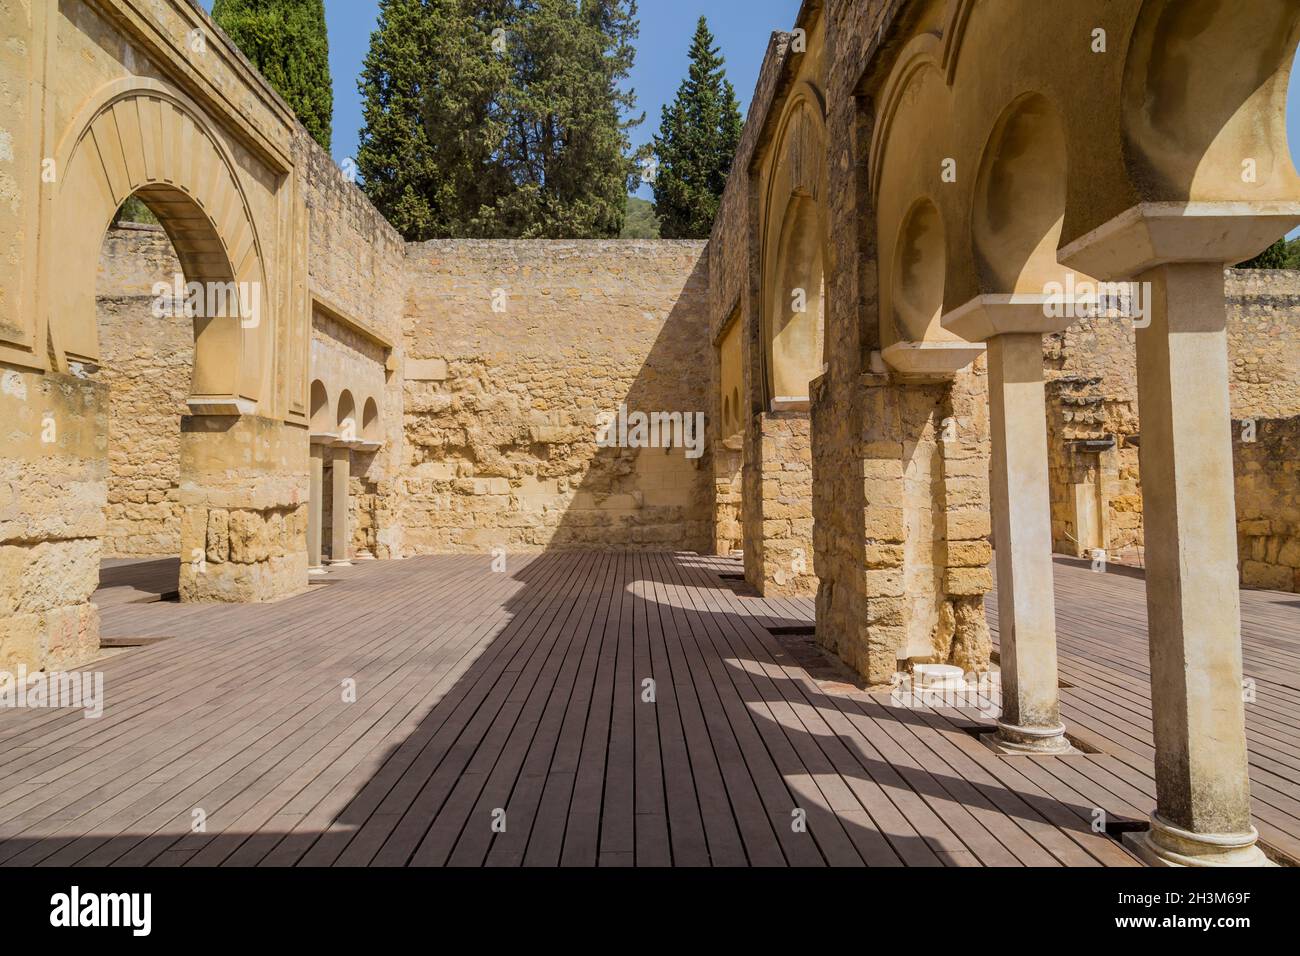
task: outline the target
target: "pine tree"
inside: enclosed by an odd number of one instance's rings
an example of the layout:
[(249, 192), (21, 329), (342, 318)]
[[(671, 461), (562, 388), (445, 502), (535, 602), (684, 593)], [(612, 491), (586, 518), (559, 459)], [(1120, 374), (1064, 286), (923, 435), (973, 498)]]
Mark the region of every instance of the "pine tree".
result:
[(213, 19), (294, 110), (312, 137), (328, 151), (331, 143), (333, 99), (328, 57), (328, 43), (323, 0), (215, 0), (212, 11)]
[(660, 132), (654, 138), (653, 149), (658, 161), (653, 184), (656, 215), (661, 219), (661, 236), (674, 239), (701, 239), (708, 238), (740, 138), (742, 121), (733, 85), (725, 77), (724, 60), (717, 49), (705, 18), (701, 16), (691, 45), (689, 74), (680, 86), (674, 102), (663, 108)]

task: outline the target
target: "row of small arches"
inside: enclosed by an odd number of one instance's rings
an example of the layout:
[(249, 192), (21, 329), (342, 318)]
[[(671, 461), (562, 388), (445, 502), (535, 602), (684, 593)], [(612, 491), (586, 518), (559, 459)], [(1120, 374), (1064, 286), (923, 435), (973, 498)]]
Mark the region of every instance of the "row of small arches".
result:
[(377, 399), (367, 396), (361, 404), (360, 420), (358, 420), (358, 404), (352, 390), (345, 388), (339, 393), (337, 401), (332, 403), (326, 386), (319, 379), (312, 382), (310, 393), (310, 419), (311, 431), (316, 434), (336, 434), (345, 440), (382, 441), (382, 432)]

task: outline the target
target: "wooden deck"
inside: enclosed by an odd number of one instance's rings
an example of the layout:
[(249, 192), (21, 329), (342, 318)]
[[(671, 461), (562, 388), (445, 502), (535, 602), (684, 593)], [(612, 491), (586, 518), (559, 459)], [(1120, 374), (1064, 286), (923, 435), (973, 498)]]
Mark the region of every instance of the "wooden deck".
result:
[[(735, 562), (691, 555), (554, 553), (512, 558), (509, 573), (492, 573), (487, 557), (461, 556), (367, 563), (334, 572), (304, 595), (273, 605), (232, 607), (107, 601), (105, 636), (167, 639), (104, 660), (106, 712), (97, 720), (69, 710), (0, 710), (0, 861), (7, 865), (1050, 865), (1137, 865), (1114, 836), (1091, 832), (1097, 806), (1114, 822), (1141, 819), (1153, 805), (1141, 580), (1058, 564), (1064, 701), (1072, 733), (1103, 752), (1063, 758), (997, 757), (973, 736), (970, 712), (892, 707), (888, 695), (853, 693), (807, 650), (811, 601), (742, 597), (722, 575), (736, 573)], [(1295, 855), (1300, 843), (1300, 680), (1300, 598), (1245, 593), (1247, 672), (1259, 680), (1259, 701), (1249, 709), (1259, 828), (1271, 845)], [(141, 593), (162, 593), (154, 567)], [(113, 569), (113, 587), (131, 588), (121, 569)], [(347, 680), (355, 680), (356, 702), (343, 701)], [(192, 832), (198, 810), (206, 832)]]

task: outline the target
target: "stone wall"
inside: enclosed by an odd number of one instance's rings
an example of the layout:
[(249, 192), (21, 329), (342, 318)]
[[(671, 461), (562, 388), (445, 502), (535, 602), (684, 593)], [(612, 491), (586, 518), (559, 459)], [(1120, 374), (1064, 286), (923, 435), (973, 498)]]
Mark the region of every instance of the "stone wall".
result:
[(731, 447), (724, 443), (716, 443), (713, 454), (715, 483), (713, 524), (714, 552), (721, 555), (729, 555), (742, 549), (743, 539), (741, 527), (743, 450)]
[[(1094, 318), (1079, 321), (1064, 332), (1045, 338), (1044, 358), (1048, 389), (1049, 450), (1054, 548), (1060, 552), (1081, 555), (1099, 547), (1118, 554), (1133, 553), (1135, 561), (1142, 544), (1142, 508), (1139, 461), (1140, 430), (1133, 326), (1129, 319)], [(1273, 509), (1285, 515), (1296, 490), (1271, 483), (1267, 453), (1276, 451), (1276, 478), (1286, 475), (1287, 445), (1276, 437), (1256, 446), (1241, 442), (1249, 421), (1261, 435), (1267, 422), (1271, 437), (1286, 433), (1276, 421), (1300, 415), (1300, 271), (1228, 270), (1226, 280), (1228, 350), (1232, 367), (1230, 385), (1239, 493), (1248, 498), (1238, 506), (1239, 524), (1259, 521), (1271, 488), (1277, 491)], [(1242, 579), (1249, 587), (1282, 580), (1281, 570), (1247, 569), (1247, 548), (1262, 535), (1242, 533)], [(1282, 543), (1265, 544), (1265, 554), (1278, 552)], [(1243, 469), (1248, 463), (1256, 470), (1247, 484)]]
[(707, 383), (702, 367), (707, 343), (708, 268), (703, 242), (434, 241), (409, 247), (405, 324), (405, 436), (401, 516), (406, 553), (506, 550), (527, 551), (558, 547), (708, 550), (713, 542), (711, 515), (713, 466), (705, 444), (699, 458), (688, 459), (683, 449), (597, 447), (597, 415), (618, 412), (704, 412)]
[(98, 585), (108, 467), (104, 451), (108, 441), (107, 386), (74, 376), (3, 369), (0, 373), (0, 421), (5, 422), (6, 454), (0, 458), (0, 671), (14, 673), (20, 667), (36, 670), (69, 667), (89, 659), (99, 648), (99, 617), (89, 598)]
[(96, 290), (102, 363), (95, 378), (109, 387), (109, 469), (103, 557), (177, 556), (180, 552), (179, 462), (181, 417), (186, 413), (194, 360), (193, 321), (182, 315), (154, 315), (154, 283), (172, 284), (181, 269), (170, 242), (160, 226), (128, 224), (108, 231), (102, 251)]
[(1243, 586), (1288, 591), (1300, 593), (1300, 415), (1291, 418), (1254, 420), (1252, 432), (1244, 430), (1242, 422), (1234, 422), (1234, 459), (1236, 504), (1238, 523), (1238, 548)]
[[(350, 528), (353, 532), (353, 554), (364, 550), (380, 558), (399, 557), (403, 550), (399, 510), (399, 473), (402, 462), (403, 412), (403, 323), (407, 252), (403, 239), (318, 144), (304, 133), (295, 140), (295, 151), (304, 171), (310, 235), (308, 263), (312, 293), (393, 344), (391, 353), (314, 308), (311, 348), (313, 375), (328, 375), (334, 402), (341, 387), (354, 389), (360, 415), (365, 393), (376, 396), (380, 418), (376, 438), (384, 443), (377, 452), (352, 454), (349, 487)], [(327, 472), (323, 534), (328, 555), (330, 540), (330, 480)]]
[[(826, 149), (813, 151), (791, 145), (789, 154), (808, 164), (824, 164), (826, 187), (816, 195), (826, 214), (824, 373), (812, 385), (807, 431), (810, 454), (807, 499), (811, 507), (810, 540), (814, 561), (804, 585), (817, 588), (817, 639), (876, 685), (890, 682), (901, 665), (922, 660), (953, 662), (977, 671), (988, 666), (990, 648), (981, 599), (989, 586), (988, 425), (982, 366), (962, 373), (950, 386), (903, 381), (872, 360), (882, 347), (879, 323), (874, 215), (865, 166), (870, 136), (870, 107), (859, 95), (864, 75), (900, 5), (882, 2), (831, 4), (810, 0), (802, 5), (796, 26), (803, 50), (792, 44), (793, 34), (775, 34), (767, 51), (741, 143), (710, 241), (712, 330), (715, 335), (737, 310), (744, 325), (747, 429), (744, 496), (746, 576), (758, 586), (769, 587), (766, 553), (787, 528), (765, 521), (769, 410), (763, 407), (760, 222), (763, 165), (770, 160), (785, 102), (810, 83), (825, 101)], [(767, 483), (783, 507), (779, 481)]]
[(754, 506), (743, 509), (746, 538), (752, 545), (744, 549), (747, 581), (766, 596), (812, 594), (816, 589), (813, 555), (812, 423), (808, 412), (782, 411), (759, 414), (753, 422), (751, 434), (755, 436), (756, 447), (747, 479), (747, 498)]

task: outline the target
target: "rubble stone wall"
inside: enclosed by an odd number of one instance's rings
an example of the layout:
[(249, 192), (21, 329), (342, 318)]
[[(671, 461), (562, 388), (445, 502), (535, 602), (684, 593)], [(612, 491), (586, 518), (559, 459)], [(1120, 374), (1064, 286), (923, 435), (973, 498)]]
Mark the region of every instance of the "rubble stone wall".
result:
[(601, 414), (706, 412), (708, 325), (708, 269), (703, 243), (664, 241), (435, 241), (409, 246), (405, 323), (405, 428), (401, 520), (407, 553), (525, 551), (558, 548), (709, 550), (713, 544), (712, 509), (713, 467), (704, 432), (696, 435), (701, 456), (689, 458), (684, 447), (599, 447), (596, 439)]

